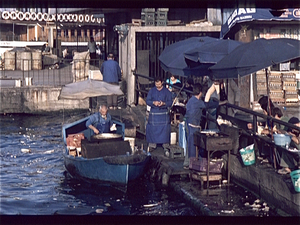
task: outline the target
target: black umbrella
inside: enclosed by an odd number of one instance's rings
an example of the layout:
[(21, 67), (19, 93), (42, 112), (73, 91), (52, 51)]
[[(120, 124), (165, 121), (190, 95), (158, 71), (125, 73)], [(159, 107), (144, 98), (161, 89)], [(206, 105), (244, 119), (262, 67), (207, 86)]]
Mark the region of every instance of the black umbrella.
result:
[(177, 42), (170, 45), (166, 47), (160, 55), (159, 58), (162, 68), (167, 72), (169, 72), (174, 75), (185, 76), (193, 75), (197, 76), (208, 75), (208, 68), (214, 64), (201, 65), (189, 60), (184, 57), (184, 53), (189, 50), (196, 48), (206, 43), (212, 42), (218, 40), (217, 38), (207, 37), (192, 37), (181, 41)]
[(237, 47), (229, 54), (222, 59), (213, 66), (210, 69), (213, 77), (221, 79), (224, 78), (237, 78), (238, 75), (243, 76), (253, 73), (257, 71), (268, 67), (274, 65), (294, 59), (300, 57), (300, 41), (293, 39), (281, 38), (276, 39), (258, 39), (249, 43), (243, 44)]
[(218, 40), (212, 42), (206, 43), (202, 45), (191, 50), (185, 52), (185, 57), (195, 62), (204, 63), (211, 63), (215, 64), (216, 63), (226, 56), (231, 52), (237, 47), (243, 43), (238, 41), (227, 39), (216, 39)]
[[(267, 69), (267, 67), (298, 58), (300, 57), (300, 41), (293, 39), (281, 38), (276, 39), (258, 39), (249, 43), (244, 44), (239, 46), (233, 50), (230, 54), (226, 56), (222, 59), (215, 65), (210, 68), (213, 77), (217, 79), (226, 78), (237, 78), (238, 75), (243, 76), (256, 72), (259, 70), (266, 68), (266, 78), (268, 101), (268, 113), (270, 116), (270, 102)], [(273, 129), (271, 129), (271, 136), (273, 136)]]
[[(243, 76), (256, 72), (267, 67), (298, 58), (300, 57), (300, 41), (298, 40), (285, 38), (271, 39), (267, 40), (262, 38), (239, 46), (233, 50), (230, 54), (226, 56), (222, 59), (215, 65), (210, 68), (213, 77), (217, 79), (230, 78), (237, 78), (238, 75)], [(266, 68), (266, 73), (267, 93), (269, 97), (268, 77)]]

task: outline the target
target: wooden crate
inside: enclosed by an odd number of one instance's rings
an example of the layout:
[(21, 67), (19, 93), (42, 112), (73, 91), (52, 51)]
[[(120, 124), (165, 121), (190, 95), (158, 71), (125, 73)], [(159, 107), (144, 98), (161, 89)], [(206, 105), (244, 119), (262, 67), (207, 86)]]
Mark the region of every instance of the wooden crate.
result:
[(282, 73), (282, 80), (284, 81), (291, 82), (295, 82), (296, 80), (296, 74), (294, 73), (289, 72), (287, 73)]
[(287, 90), (291, 91), (293, 90), (297, 90), (297, 82), (295, 81), (284, 81), (283, 84), (283, 90)]
[(270, 99), (271, 99), (273, 103), (275, 103), (279, 105), (284, 105), (286, 101), (285, 102), (285, 98), (274, 98), (270, 97)]
[(275, 73), (277, 74), (272, 73), (268, 76), (269, 82), (273, 82), (271, 81), (276, 82), (281, 82), (282, 78), (282, 74), (280, 73)]
[(267, 90), (267, 87), (265, 82), (258, 82), (257, 85), (257, 90)]
[(266, 81), (266, 75), (264, 74), (256, 74), (256, 81), (259, 82), (265, 83)]
[(282, 90), (282, 82), (281, 81), (279, 82), (269, 82), (269, 89), (272, 90), (277, 91)]
[(257, 94), (258, 96), (267, 95), (267, 90), (266, 89), (264, 90), (257, 90)]
[(286, 98), (285, 100), (286, 104), (289, 104), (298, 103), (299, 99), (297, 98)]
[(284, 98), (284, 91), (282, 90), (274, 90), (270, 91), (270, 96), (271, 100), (273, 98)]

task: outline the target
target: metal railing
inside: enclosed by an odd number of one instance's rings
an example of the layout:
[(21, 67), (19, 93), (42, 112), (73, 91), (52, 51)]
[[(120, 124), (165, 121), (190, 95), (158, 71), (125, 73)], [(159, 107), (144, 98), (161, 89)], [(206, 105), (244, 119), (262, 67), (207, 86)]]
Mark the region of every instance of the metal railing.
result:
[[(277, 124), (285, 126), (288, 130), (292, 130), (290, 129), (296, 130), (300, 135), (300, 127), (293, 125), (293, 124), (282, 121), (270, 116), (248, 109), (244, 108), (228, 103), (227, 102), (224, 106), (226, 107), (226, 114), (220, 114), (226, 118), (224, 119), (228, 119), (232, 121), (236, 120), (236, 119), (232, 117), (227, 115), (228, 109), (228, 108), (232, 108), (243, 112), (247, 115), (251, 115), (253, 118), (252, 117), (252, 122), (248, 121), (245, 122), (248, 123), (252, 123), (253, 129), (241, 128), (241, 134), (245, 135), (254, 139), (255, 142), (259, 143), (263, 143), (263, 145), (267, 145), (268, 146), (272, 149), (273, 159), (273, 166), (276, 170), (278, 164), (279, 166), (280, 164), (280, 159), (281, 155), (277, 153), (282, 153), (284, 150), (287, 154), (291, 154), (298, 162), (298, 167), (300, 170), (300, 157), (298, 153), (294, 154), (288, 151), (283, 147), (276, 145), (273, 139), (273, 124)], [(257, 131), (258, 131), (257, 123), (259, 120), (259, 118), (262, 118), (266, 124), (270, 124), (270, 136), (263, 135), (259, 135)]]

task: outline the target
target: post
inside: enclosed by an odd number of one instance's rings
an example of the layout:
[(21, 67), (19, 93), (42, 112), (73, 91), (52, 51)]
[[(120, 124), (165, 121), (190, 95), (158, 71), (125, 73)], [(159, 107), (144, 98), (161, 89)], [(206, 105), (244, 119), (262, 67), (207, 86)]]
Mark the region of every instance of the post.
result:
[(56, 8), (56, 19), (55, 23), (56, 27), (56, 43), (55, 41), (56, 45), (56, 54), (58, 58), (58, 35), (57, 22), (57, 6)]
[[(266, 73), (266, 81), (267, 89), (268, 105), (268, 116), (271, 116), (271, 107), (270, 100), (271, 102), (270, 97), (270, 92), (268, 82), (268, 68), (265, 69)], [(273, 163), (275, 170), (276, 168), (276, 160), (275, 153), (275, 149), (273, 146)], [(271, 119), (270, 121), (270, 127), (271, 125), (270, 130), (271, 138), (273, 141), (273, 123)]]

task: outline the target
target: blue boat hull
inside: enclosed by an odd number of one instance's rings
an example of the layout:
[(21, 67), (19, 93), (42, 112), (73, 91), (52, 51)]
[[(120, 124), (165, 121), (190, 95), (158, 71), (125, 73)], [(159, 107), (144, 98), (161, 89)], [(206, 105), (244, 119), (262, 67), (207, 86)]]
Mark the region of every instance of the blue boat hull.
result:
[[(87, 179), (93, 181), (100, 181), (116, 183), (123, 184), (127, 184), (128, 182), (138, 178), (143, 174), (151, 156), (150, 153), (138, 155), (124, 155), (124, 153), (120, 153), (112, 156), (106, 156), (95, 158), (73, 157), (75, 156), (70, 155), (67, 147), (67, 143), (66, 139), (69, 134), (80, 133), (84, 133), (85, 139), (90, 140), (91, 138), (91, 130), (86, 128), (85, 124), (88, 118), (88, 117), (82, 119), (69, 124), (64, 125), (62, 129), (63, 139), (65, 144), (65, 148), (63, 154), (65, 167), (69, 173), (73, 176), (80, 178)], [(123, 123), (117, 121), (113, 121), (117, 126), (117, 133), (122, 134), (124, 140), (125, 126)]]
[(127, 184), (128, 182), (138, 178), (144, 173), (147, 164), (150, 159), (150, 155), (147, 155), (143, 161), (135, 164), (109, 164), (102, 158), (87, 159), (82, 157), (75, 157), (65, 154), (64, 155), (64, 160), (65, 166), (68, 172), (73, 176), (74, 176), (95, 181), (103, 181), (122, 184)]

